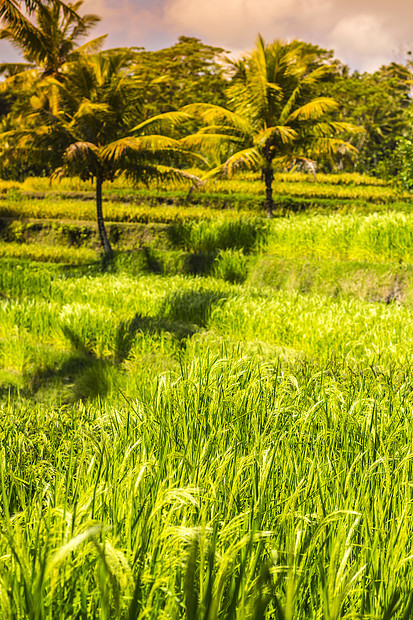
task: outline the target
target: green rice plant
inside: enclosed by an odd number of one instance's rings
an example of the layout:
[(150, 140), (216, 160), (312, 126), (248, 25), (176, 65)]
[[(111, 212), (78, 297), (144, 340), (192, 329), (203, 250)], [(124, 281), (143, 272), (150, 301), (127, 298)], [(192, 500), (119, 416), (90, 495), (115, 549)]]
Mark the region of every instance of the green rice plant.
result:
[(298, 357), (303, 355), (324, 363), (330, 358), (349, 365), (356, 363), (376, 364), (382, 367), (394, 360), (402, 361), (410, 359), (411, 341), (409, 333), (410, 326), (409, 309), (395, 305), (373, 304), (351, 299), (335, 300), (318, 295), (309, 296), (270, 291), (267, 297), (264, 293), (252, 295), (234, 294), (224, 303), (214, 309), (209, 326), (218, 330), (220, 334), (233, 338), (239, 333), (246, 339), (271, 343), (287, 350), (293, 350)]
[(31, 262), (12, 259), (0, 259), (0, 283), (1, 297), (4, 299), (11, 295), (17, 297), (21, 294), (25, 295), (30, 294), (38, 294), (48, 289), (57, 267), (56, 263), (52, 265), (38, 262), (36, 270)]
[[(7, 284), (8, 295), (16, 295), (16, 300), (6, 299), (0, 302), (2, 337), (7, 341), (7, 334), (16, 328), (34, 341), (67, 348), (68, 343), (59, 326), (64, 325), (78, 335), (80, 341), (99, 358), (114, 358), (116, 349), (117, 330), (122, 321), (129, 321), (138, 315), (149, 321), (167, 320), (205, 326), (216, 331), (218, 341), (223, 338), (235, 342), (265, 343), (279, 351), (295, 351), (295, 356), (310, 356), (316, 360), (325, 360), (329, 357), (350, 361), (362, 359), (369, 363), (375, 360), (386, 363), (392, 359), (399, 362), (410, 355), (410, 318), (408, 308), (394, 304), (378, 304), (350, 298), (342, 299), (319, 295), (299, 295), (295, 292), (276, 292), (272, 289), (247, 289), (212, 278), (196, 279), (180, 276), (170, 277), (143, 275), (137, 277), (113, 274), (71, 276), (63, 272), (57, 277), (56, 268), (50, 269), (49, 283), (45, 266), (40, 287), (27, 274), (20, 280), (21, 270), (16, 270), (16, 278), (11, 274), (2, 280)], [(25, 299), (25, 290), (33, 299)], [(149, 323), (144, 328), (153, 329)]]
[[(400, 192), (389, 186), (383, 185), (348, 184), (336, 182), (330, 183), (329, 178), (324, 182), (315, 182), (308, 178), (298, 177), (290, 176), (284, 176), (279, 178), (275, 175), (274, 190), (275, 195), (308, 198), (347, 200), (362, 200), (377, 203), (389, 203), (397, 197), (400, 201)], [(263, 187), (261, 183), (256, 181), (234, 179), (232, 183), (226, 180), (215, 180), (207, 186), (208, 191), (234, 193), (263, 194)], [(409, 199), (408, 192), (401, 195), (407, 200)]]
[(84, 264), (96, 261), (98, 255), (96, 251), (86, 248), (59, 247), (40, 244), (23, 244), (10, 242), (8, 243), (0, 242), (0, 258), (12, 258), (48, 262), (72, 264)]
[(93, 191), (94, 187), (92, 181), (83, 181), (77, 178), (67, 177), (52, 181), (50, 178), (44, 177), (29, 177), (19, 184), (20, 189), (27, 191), (42, 191), (46, 192), (57, 188), (68, 191)]
[[(200, 619), (317, 618), (408, 619), (412, 612), (413, 548), (411, 485), (412, 473), (412, 318), (408, 307), (319, 294), (266, 288), (252, 279), (247, 287), (213, 278), (103, 272), (97, 265), (77, 267), (4, 259), (0, 261), (0, 506), (0, 613), (3, 618), (191, 618)], [(409, 255), (411, 244), (409, 215), (391, 214), (371, 216), (296, 217), (269, 223), (268, 244), (275, 255), (349, 256), (363, 252), (380, 261)], [(225, 249), (219, 255), (221, 261), (246, 258), (239, 250)]]
[(161, 317), (165, 317), (169, 319), (198, 325), (202, 327), (207, 327), (214, 307), (225, 298), (225, 291), (214, 287), (213, 289), (205, 286), (190, 290), (176, 291), (166, 296), (159, 312)]
[(407, 376), (389, 384), (389, 375), (376, 375), (368, 367), (358, 375), (316, 370), (308, 364), (289, 369), (253, 358), (233, 359), (203, 355), (183, 365), (179, 376), (162, 374), (134, 401), (112, 410), (101, 403), (49, 409), (17, 402), (0, 411), (2, 444), (7, 448), (2, 464), (2, 527), (0, 539), (4, 615), (13, 608), (16, 617), (93, 617), (103, 613), (108, 617), (195, 617), (260, 618), (266, 613), (271, 617), (340, 618), (346, 615), (400, 618), (410, 612), (412, 517), (410, 495), (411, 456), (408, 447), (412, 438), (407, 413), (411, 404), (411, 384)]
[[(263, 198), (263, 191), (261, 182), (257, 174), (246, 173), (236, 175), (230, 179), (214, 179), (189, 194), (165, 182), (161, 187), (154, 185), (133, 187), (123, 177), (104, 185), (104, 194), (110, 199), (115, 196), (121, 201), (125, 200), (155, 206), (160, 203), (170, 206), (169, 211), (173, 218), (173, 204), (185, 205), (196, 203), (220, 208), (227, 207), (246, 210), (259, 208)], [(317, 175), (317, 182), (304, 173), (276, 173), (275, 178), (275, 193), (281, 202), (289, 201), (295, 204), (301, 199), (308, 202), (327, 201), (362, 203), (366, 206), (370, 203), (384, 204), (402, 200), (409, 202), (409, 193), (402, 193), (379, 179), (358, 174), (347, 174)], [(93, 201), (93, 192), (90, 183), (72, 179), (63, 179), (58, 183), (51, 185), (49, 180), (30, 178), (21, 184), (17, 183), (4, 182), (2, 191), (8, 193), (8, 207), (4, 203), (2, 213), (15, 212), (18, 205), (21, 213), (29, 212), (27, 202), (37, 202), (32, 199), (43, 197), (43, 202), (49, 201), (49, 209), (45, 203), (42, 210), (49, 217), (55, 217), (50, 207), (50, 203), (59, 203), (66, 200), (68, 212), (70, 199), (80, 201)], [(147, 213), (135, 209), (134, 213), (126, 208), (124, 217), (136, 217), (135, 221), (143, 221), (148, 217)], [(111, 206), (109, 210), (116, 218), (121, 216)], [(79, 212), (79, 207), (72, 205), (73, 213)], [(30, 211), (40, 213), (33, 204)], [(163, 216), (167, 217), (168, 207)]]
[[(384, 186), (389, 184), (388, 182), (375, 176), (371, 176), (367, 174), (355, 172), (321, 173), (316, 173), (316, 181), (319, 183), (324, 183), (346, 185), (361, 185)], [(307, 172), (294, 170), (289, 172), (275, 172), (275, 180), (282, 182), (306, 182), (310, 183), (314, 182), (314, 176)], [(233, 178), (235, 180), (246, 180), (255, 181), (260, 180), (260, 173), (251, 171), (238, 171)], [(198, 172), (194, 171), (194, 174), (201, 174)], [(227, 181), (231, 182), (232, 178)]]
[(201, 221), (192, 223), (179, 223), (172, 228), (170, 233), (173, 243), (177, 246), (185, 250), (197, 253), (214, 254), (218, 251), (232, 248), (237, 249), (241, 249), (246, 253), (250, 253), (260, 245), (265, 240), (267, 232), (267, 225), (264, 219), (258, 218), (239, 218), (232, 220), (219, 220), (212, 222)]
[[(202, 219), (211, 220), (216, 219), (216, 209), (200, 206), (156, 206), (106, 201), (102, 207), (107, 221), (131, 223), (161, 223), (172, 224), (176, 222), (195, 221)], [(7, 200), (0, 202), (0, 216), (4, 218), (16, 218), (59, 219), (90, 221), (95, 221), (94, 207), (93, 203), (88, 201), (61, 199), (51, 199), (47, 198), (34, 200), (23, 199), (18, 202)], [(239, 219), (244, 214), (231, 210), (221, 211), (219, 218), (223, 220)]]
[(243, 283), (248, 276), (249, 264), (248, 258), (244, 254), (243, 250), (235, 250), (230, 248), (226, 250), (220, 250), (213, 264), (213, 275), (226, 281), (233, 283)]
[(270, 256), (263, 254), (255, 260), (250, 269), (247, 282), (252, 286), (261, 287), (268, 287), (279, 290), (309, 294), (316, 293), (336, 298), (349, 297), (354, 297), (370, 302), (382, 302), (387, 303), (396, 302), (411, 306), (413, 290), (413, 270), (411, 265), (402, 263), (397, 265), (393, 262), (373, 262), (345, 260), (327, 258), (299, 256), (292, 258), (286, 258), (278, 256)]
[(321, 215), (301, 216), (285, 219), (281, 219), (271, 222), (271, 228), (268, 238), (267, 252), (285, 256), (318, 256), (322, 258), (330, 256), (345, 259), (379, 261), (397, 260), (410, 261), (412, 255), (413, 229), (413, 220), (409, 214), (389, 212), (385, 213), (366, 215), (346, 215), (336, 214), (327, 216)]

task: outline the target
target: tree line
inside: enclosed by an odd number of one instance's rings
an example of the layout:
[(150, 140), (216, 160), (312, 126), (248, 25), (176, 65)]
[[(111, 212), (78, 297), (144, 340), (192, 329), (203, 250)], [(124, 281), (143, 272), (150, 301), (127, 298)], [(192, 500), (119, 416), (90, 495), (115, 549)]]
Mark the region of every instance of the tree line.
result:
[(244, 168), (260, 170), (265, 184), (265, 211), (270, 218), (273, 208), (272, 190), (275, 170), (297, 167), (327, 170), (353, 169), (380, 174), (395, 174), (405, 167), (409, 150), (411, 63), (392, 63), (373, 73), (353, 73), (334, 57), (333, 51), (300, 41), (283, 42), (277, 39), (267, 44), (259, 35), (253, 50), (238, 60), (228, 60), (225, 49), (207, 45), (198, 39), (183, 36), (171, 47), (153, 52), (137, 47), (102, 50), (106, 37), (88, 39), (90, 32), (100, 19), (98, 15), (82, 14), (82, 0), (72, 4), (57, 0), (2, 0), (0, 7), (0, 38), (11, 43), (22, 55), (22, 62), (0, 64), (0, 71), (3, 76), (0, 95), (0, 177), (19, 178), (32, 174), (74, 175), (95, 180), (97, 216), (102, 246), (106, 254), (111, 253), (102, 215), (102, 183), (122, 173), (137, 181), (169, 178), (196, 184), (200, 179), (185, 171), (193, 165), (202, 171), (202, 179)]

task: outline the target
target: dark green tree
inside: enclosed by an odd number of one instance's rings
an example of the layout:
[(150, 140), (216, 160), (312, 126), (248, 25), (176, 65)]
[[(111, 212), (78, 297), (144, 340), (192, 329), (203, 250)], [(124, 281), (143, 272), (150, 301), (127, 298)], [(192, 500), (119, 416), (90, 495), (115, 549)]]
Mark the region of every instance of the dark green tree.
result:
[(146, 112), (147, 116), (179, 109), (184, 105), (200, 101), (217, 105), (225, 105), (226, 100), (225, 91), (228, 82), (225, 77), (223, 60), (225, 51), (221, 48), (207, 45), (197, 38), (181, 36), (176, 44), (171, 47), (152, 52), (144, 51), (137, 53), (136, 73), (146, 84)]
[(367, 73), (360, 74), (356, 72), (351, 75), (345, 73), (337, 77), (329, 87), (329, 93), (341, 104), (340, 113), (341, 119), (364, 127), (364, 132), (348, 138), (357, 149), (356, 168), (365, 171), (381, 170), (391, 158), (397, 144), (397, 140), (407, 129), (409, 122), (406, 116), (406, 112), (410, 105), (410, 92), (412, 75), (408, 66), (392, 63), (371, 74)]

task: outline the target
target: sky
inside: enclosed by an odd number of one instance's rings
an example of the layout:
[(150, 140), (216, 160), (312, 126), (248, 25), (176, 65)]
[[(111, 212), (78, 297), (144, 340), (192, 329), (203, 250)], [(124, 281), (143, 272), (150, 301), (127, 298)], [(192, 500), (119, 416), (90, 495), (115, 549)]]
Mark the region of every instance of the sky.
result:
[[(130, 46), (142, 46), (150, 50), (160, 49), (174, 44), (180, 35), (194, 36), (211, 45), (219, 46), (236, 56), (251, 49), (259, 32), (267, 42), (277, 38), (288, 40), (296, 38), (316, 44), (328, 49), (334, 49), (336, 57), (350, 66), (352, 70), (372, 71), (391, 61), (403, 62), (408, 51), (413, 48), (413, 0), (85, 0), (80, 13), (97, 13), (103, 20), (93, 32), (94, 36), (109, 33), (105, 47)], [(8, 44), (0, 41), (0, 61), (16, 60), (16, 54)]]

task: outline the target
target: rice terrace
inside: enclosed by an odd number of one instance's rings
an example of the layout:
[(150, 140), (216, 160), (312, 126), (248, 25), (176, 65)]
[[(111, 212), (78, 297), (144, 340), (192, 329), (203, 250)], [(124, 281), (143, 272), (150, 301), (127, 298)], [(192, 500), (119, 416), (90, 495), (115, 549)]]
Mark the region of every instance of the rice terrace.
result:
[(0, 618), (7, 620), (97, 619), (232, 620), (409, 620), (413, 615), (413, 147), (411, 89), (413, 66), (409, 58), (371, 73), (352, 73), (330, 51), (306, 42), (257, 39), (252, 52), (229, 61), (224, 50), (183, 35), (173, 47), (151, 52), (138, 48), (102, 49), (105, 37), (88, 38), (100, 17), (86, 13), (82, 2), (67, 5), (59, 0), (0, 0), (1, 38), (18, 47), (22, 61), (1, 64), (0, 104)]

